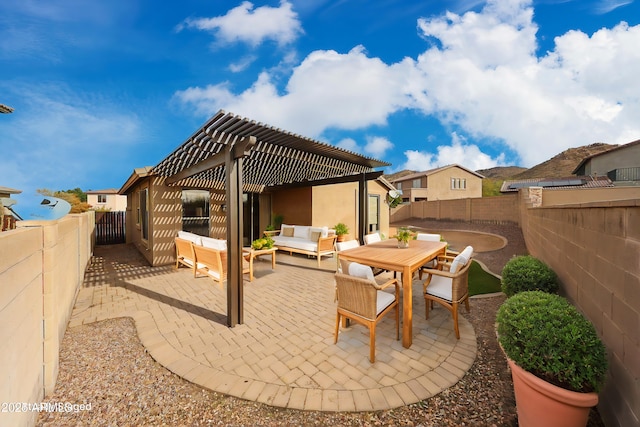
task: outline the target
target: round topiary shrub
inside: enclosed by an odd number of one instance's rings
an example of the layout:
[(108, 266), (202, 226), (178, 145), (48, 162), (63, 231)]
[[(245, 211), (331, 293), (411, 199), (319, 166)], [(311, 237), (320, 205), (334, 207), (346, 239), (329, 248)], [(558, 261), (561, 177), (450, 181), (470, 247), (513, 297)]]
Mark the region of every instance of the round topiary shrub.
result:
[(599, 338), (592, 324), (573, 306), (564, 297), (539, 291), (525, 291), (507, 299), (500, 307), (497, 314), (497, 328), (499, 341), (506, 355), (520, 367), (545, 381), (566, 389), (579, 392), (599, 392), (603, 384), (607, 370), (607, 359), (605, 346)]
[(559, 287), (557, 276), (550, 267), (540, 260), (530, 255), (518, 256), (513, 258), (507, 262), (502, 271), (502, 291), (509, 297), (520, 292), (537, 290), (550, 293), (558, 293)]

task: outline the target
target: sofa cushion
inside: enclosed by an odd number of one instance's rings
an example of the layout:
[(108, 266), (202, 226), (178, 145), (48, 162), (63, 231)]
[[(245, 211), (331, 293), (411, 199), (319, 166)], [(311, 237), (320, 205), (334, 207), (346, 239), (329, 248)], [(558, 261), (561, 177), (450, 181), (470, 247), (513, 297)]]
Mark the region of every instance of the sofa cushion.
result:
[(202, 245), (202, 243), (201, 236), (195, 234), (190, 232), (184, 231), (178, 231), (178, 237), (182, 239), (187, 240), (193, 243), (198, 245)]
[(226, 244), (226, 240), (217, 239), (208, 237), (201, 237), (202, 245), (204, 247), (211, 248), (219, 250), (226, 250), (227, 246)]
[(294, 228), (294, 232), (293, 237), (305, 240), (310, 240), (310, 226), (305, 226), (295, 225)]
[(314, 232), (319, 231), (322, 237), (327, 237), (328, 235), (329, 230), (328, 227), (324, 226), (326, 227), (312, 227), (310, 228), (310, 232)]
[(284, 225), (284, 223), (281, 227), (281, 236), (288, 237), (293, 237), (294, 235), (294, 227), (292, 226)]
[(310, 234), (310, 240), (314, 242), (317, 242), (321, 236), (321, 231), (311, 231)]
[(317, 251), (317, 242), (312, 242), (309, 240), (304, 240), (299, 238), (282, 236), (273, 236), (275, 246), (289, 247), (291, 248), (313, 252)]

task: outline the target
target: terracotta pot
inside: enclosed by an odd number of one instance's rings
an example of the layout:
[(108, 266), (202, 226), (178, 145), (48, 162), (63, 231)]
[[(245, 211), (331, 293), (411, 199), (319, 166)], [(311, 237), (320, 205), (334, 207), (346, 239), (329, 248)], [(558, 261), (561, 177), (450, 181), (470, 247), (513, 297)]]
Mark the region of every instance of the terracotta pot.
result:
[(344, 234), (346, 235), (337, 235), (337, 237), (336, 241), (338, 242), (342, 242), (346, 240), (347, 240), (348, 235)]
[(519, 427), (585, 427), (588, 421), (590, 409), (598, 403), (598, 395), (594, 393), (581, 393), (567, 390), (549, 383), (522, 369), (507, 357), (508, 364), (511, 370), (514, 385)]

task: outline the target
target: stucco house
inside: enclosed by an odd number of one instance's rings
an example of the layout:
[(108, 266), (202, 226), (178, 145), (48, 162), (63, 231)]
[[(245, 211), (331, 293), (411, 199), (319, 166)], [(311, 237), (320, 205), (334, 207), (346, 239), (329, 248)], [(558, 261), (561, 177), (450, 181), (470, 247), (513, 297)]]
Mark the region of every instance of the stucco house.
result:
[(216, 238), (229, 238), (229, 232), (241, 231), (240, 246), (247, 246), (278, 219), (289, 224), (333, 227), (339, 221), (349, 226), (351, 238), (359, 238), (372, 231), (389, 232), (389, 211), (386, 194), (393, 188), (375, 168), (389, 165), (383, 162), (227, 113), (221, 110), (174, 151), (157, 165), (135, 169), (117, 193), (127, 196), (127, 242), (133, 243), (152, 265), (163, 265), (175, 262), (174, 238), (194, 217), (201, 218), (207, 206), (194, 206), (188, 201), (198, 189), (208, 201), (208, 223), (201, 233)]
[(89, 190), (86, 192), (87, 196), (87, 203), (91, 206), (93, 210), (106, 211), (126, 211), (127, 204), (127, 200), (126, 196), (118, 194), (118, 189), (107, 189), (103, 190)]
[(635, 186), (640, 185), (640, 139), (623, 145), (617, 146), (609, 150), (587, 157), (581, 161), (572, 173), (577, 175), (598, 176), (606, 176), (617, 186)]
[(457, 164), (453, 164), (429, 170), (406, 175), (392, 181), (391, 184), (397, 189), (401, 191), (403, 202), (446, 200), (472, 198), (478, 198), (482, 197), (482, 180), (484, 176)]

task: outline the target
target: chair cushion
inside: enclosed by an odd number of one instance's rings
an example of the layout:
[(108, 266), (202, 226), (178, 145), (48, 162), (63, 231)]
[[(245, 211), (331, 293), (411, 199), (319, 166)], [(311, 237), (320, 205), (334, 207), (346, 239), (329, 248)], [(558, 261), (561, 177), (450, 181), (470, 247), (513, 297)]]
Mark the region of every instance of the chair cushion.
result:
[(428, 241), (433, 241), (438, 242), (442, 239), (440, 234), (422, 233), (418, 233), (416, 237), (417, 240)]
[(378, 290), (377, 293), (377, 298), (376, 302), (377, 306), (377, 312), (375, 313), (379, 314), (392, 303), (395, 301), (395, 295), (393, 294)]
[(372, 268), (368, 266), (354, 262), (348, 262), (347, 260), (348, 265), (342, 264), (343, 272), (352, 276), (370, 280), (375, 283), (375, 279)]
[(446, 300), (451, 301), (452, 295), (452, 279), (447, 277), (432, 275), (431, 280), (428, 286), (427, 285), (426, 293)]
[(473, 248), (471, 246), (467, 246), (460, 254), (455, 257), (450, 267), (450, 272), (453, 273), (457, 272), (458, 269), (465, 266), (469, 260), (473, 252)]
[(310, 240), (313, 242), (317, 242), (323, 233), (320, 231), (311, 231), (310, 234)]
[(359, 247), (359, 243), (357, 240), (353, 239), (354, 240), (350, 240), (336, 243), (336, 247), (338, 251)]
[(380, 234), (376, 233), (371, 233), (373, 234), (365, 235), (364, 237), (365, 243), (368, 244), (369, 244), (381, 241), (381, 239)]

